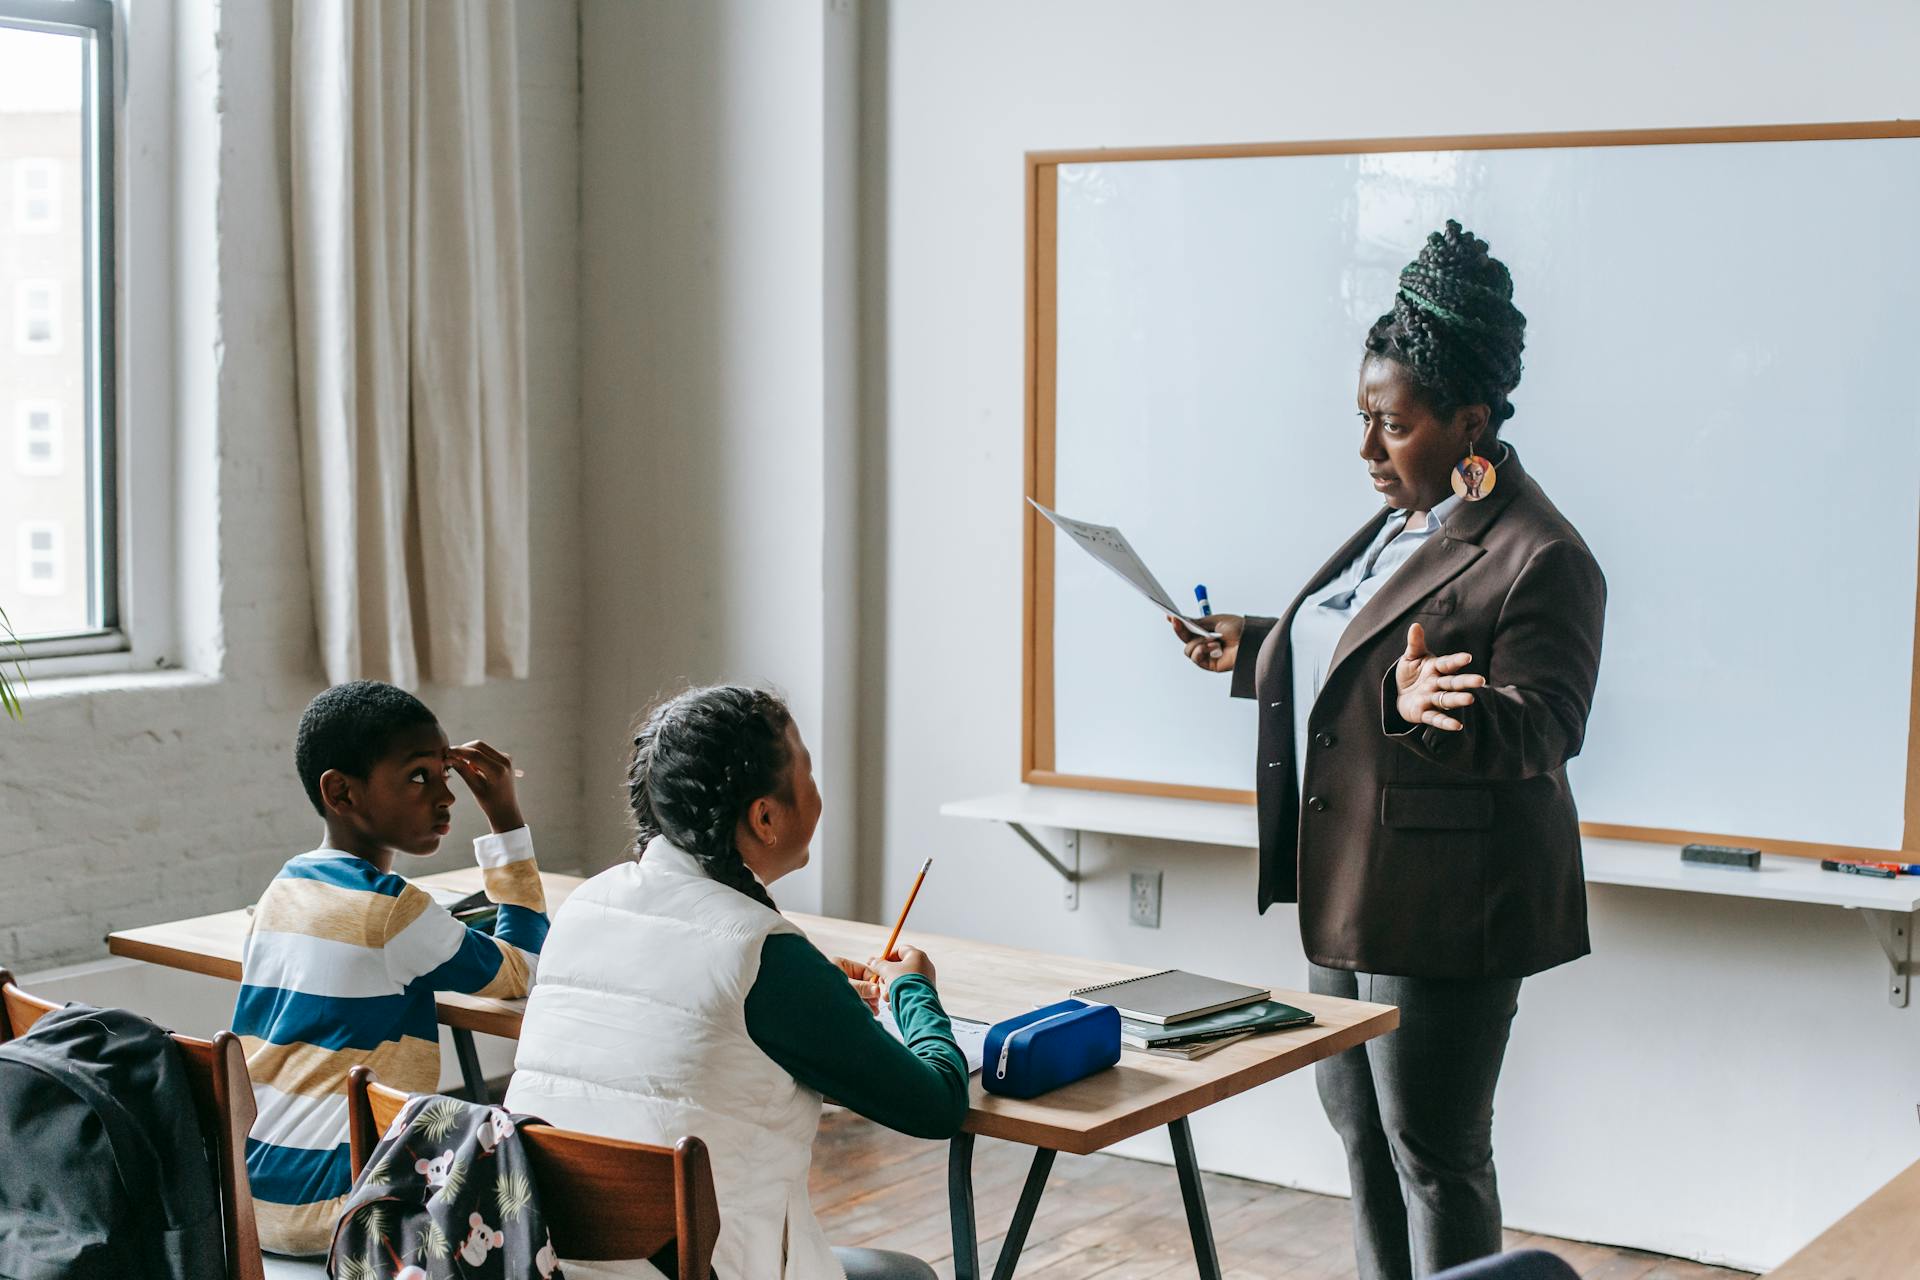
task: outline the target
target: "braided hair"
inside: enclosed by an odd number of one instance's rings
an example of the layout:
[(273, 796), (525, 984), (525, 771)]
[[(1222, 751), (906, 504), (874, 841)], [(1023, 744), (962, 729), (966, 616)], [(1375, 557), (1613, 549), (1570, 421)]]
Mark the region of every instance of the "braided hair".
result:
[(741, 857), (735, 842), (737, 826), (754, 801), (772, 794), (786, 796), (791, 784), (786, 733), (792, 714), (773, 693), (739, 686), (694, 687), (653, 707), (636, 737), (628, 778), (629, 798), (636, 825), (636, 857), (655, 836), (663, 836), (697, 860), (710, 877), (775, 910), (774, 901)]
[(1487, 404), (1490, 434), (1516, 412), (1508, 398), (1521, 378), (1526, 317), (1512, 304), (1513, 284), (1508, 267), (1490, 255), (1487, 244), (1449, 218), (1443, 231), (1431, 233), (1417, 258), (1401, 272), (1392, 311), (1376, 320), (1365, 338), (1366, 358), (1387, 358), (1405, 367), (1435, 413), (1446, 418), (1463, 405)]

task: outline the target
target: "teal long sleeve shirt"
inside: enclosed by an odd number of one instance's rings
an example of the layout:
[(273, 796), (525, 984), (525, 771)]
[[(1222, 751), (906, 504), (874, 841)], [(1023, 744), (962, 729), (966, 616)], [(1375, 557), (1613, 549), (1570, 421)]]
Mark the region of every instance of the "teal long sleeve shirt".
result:
[(764, 942), (759, 972), (744, 1004), (747, 1030), (755, 1044), (799, 1082), (879, 1124), (916, 1137), (942, 1140), (959, 1132), (969, 1106), (969, 1071), (933, 984), (921, 975), (908, 975), (891, 983), (888, 998), (905, 1043), (892, 1038), (854, 991), (845, 974), (802, 935), (777, 933)]

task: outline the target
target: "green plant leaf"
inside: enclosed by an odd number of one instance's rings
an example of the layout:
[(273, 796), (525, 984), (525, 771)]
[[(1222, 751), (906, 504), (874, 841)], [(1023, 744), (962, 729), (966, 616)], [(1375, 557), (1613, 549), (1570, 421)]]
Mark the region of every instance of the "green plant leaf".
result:
[(421, 1242), (421, 1248), (426, 1257), (438, 1257), (442, 1258), (451, 1256), (453, 1249), (447, 1237), (437, 1221), (428, 1218)]
[(526, 1210), (533, 1197), (533, 1189), (529, 1176), (522, 1170), (513, 1170), (500, 1175), (496, 1182), (496, 1204), (502, 1219), (516, 1222)]
[(432, 1141), (441, 1142), (460, 1118), (463, 1103), (449, 1098), (437, 1098), (428, 1104), (418, 1121), (422, 1132)]
[(362, 1220), (370, 1235), (384, 1240), (391, 1235), (394, 1222), (394, 1215), (390, 1206), (385, 1202), (376, 1202), (365, 1210)]
[[(0, 662), (0, 709), (8, 718), (17, 722), (23, 720), (23, 708), (12, 682), (8, 676), (5, 662)], [(20, 652), (22, 657), (14, 660), (15, 678), (24, 686), (26, 682), (24, 663), (24, 647), (15, 635), (4, 609), (0, 609), (0, 633), (4, 633), (4, 641)]]
[(364, 1177), (369, 1184), (391, 1184), (397, 1171), (396, 1165), (398, 1156), (405, 1154), (404, 1149), (396, 1143), (370, 1170)]

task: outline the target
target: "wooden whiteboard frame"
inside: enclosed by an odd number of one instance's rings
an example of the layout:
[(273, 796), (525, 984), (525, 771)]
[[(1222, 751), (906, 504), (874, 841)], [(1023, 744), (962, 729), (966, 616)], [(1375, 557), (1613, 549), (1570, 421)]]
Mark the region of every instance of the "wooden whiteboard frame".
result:
[[(1055, 504), (1056, 463), (1058, 166), (1065, 164), (1435, 151), (1679, 145), (1683, 144), (1920, 138), (1920, 120), (1823, 124), (1307, 141), (1288, 143), (1037, 151), (1026, 153), (1026, 316), (1025, 495), (1050, 508)], [(1055, 538), (1041, 516), (1023, 502), (1024, 554), (1022, 778), (1030, 784), (1220, 802), (1253, 803), (1254, 791), (1059, 773), (1056, 769), (1054, 638)], [(1899, 850), (1820, 844), (1733, 833), (1688, 831), (1617, 824), (1581, 823), (1585, 836), (1670, 844), (1697, 842), (1738, 844), (1793, 856), (1877, 859), (1920, 852), (1920, 672), (1920, 581), (1915, 581), (1916, 617), (1902, 842)]]

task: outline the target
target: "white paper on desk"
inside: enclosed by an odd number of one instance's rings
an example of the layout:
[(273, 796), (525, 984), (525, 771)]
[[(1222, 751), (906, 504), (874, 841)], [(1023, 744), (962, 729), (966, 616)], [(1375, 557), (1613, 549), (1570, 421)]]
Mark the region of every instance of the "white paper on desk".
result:
[[(965, 1058), (970, 1073), (978, 1073), (982, 1068), (984, 1057), (984, 1044), (989, 1024), (966, 1018), (950, 1017), (954, 1037)], [(894, 1038), (904, 1044), (904, 1037), (894, 1018), (890, 1005), (882, 1002), (877, 1017), (883, 1028)]]
[(1077, 545), (1169, 615), (1181, 618), (1188, 631), (1206, 638), (1219, 638), (1216, 632), (1200, 630), (1185, 620), (1185, 612), (1172, 598), (1144, 563), (1119, 528), (1093, 524), (1063, 516), (1028, 498), (1029, 503), (1051, 523), (1070, 537)]

